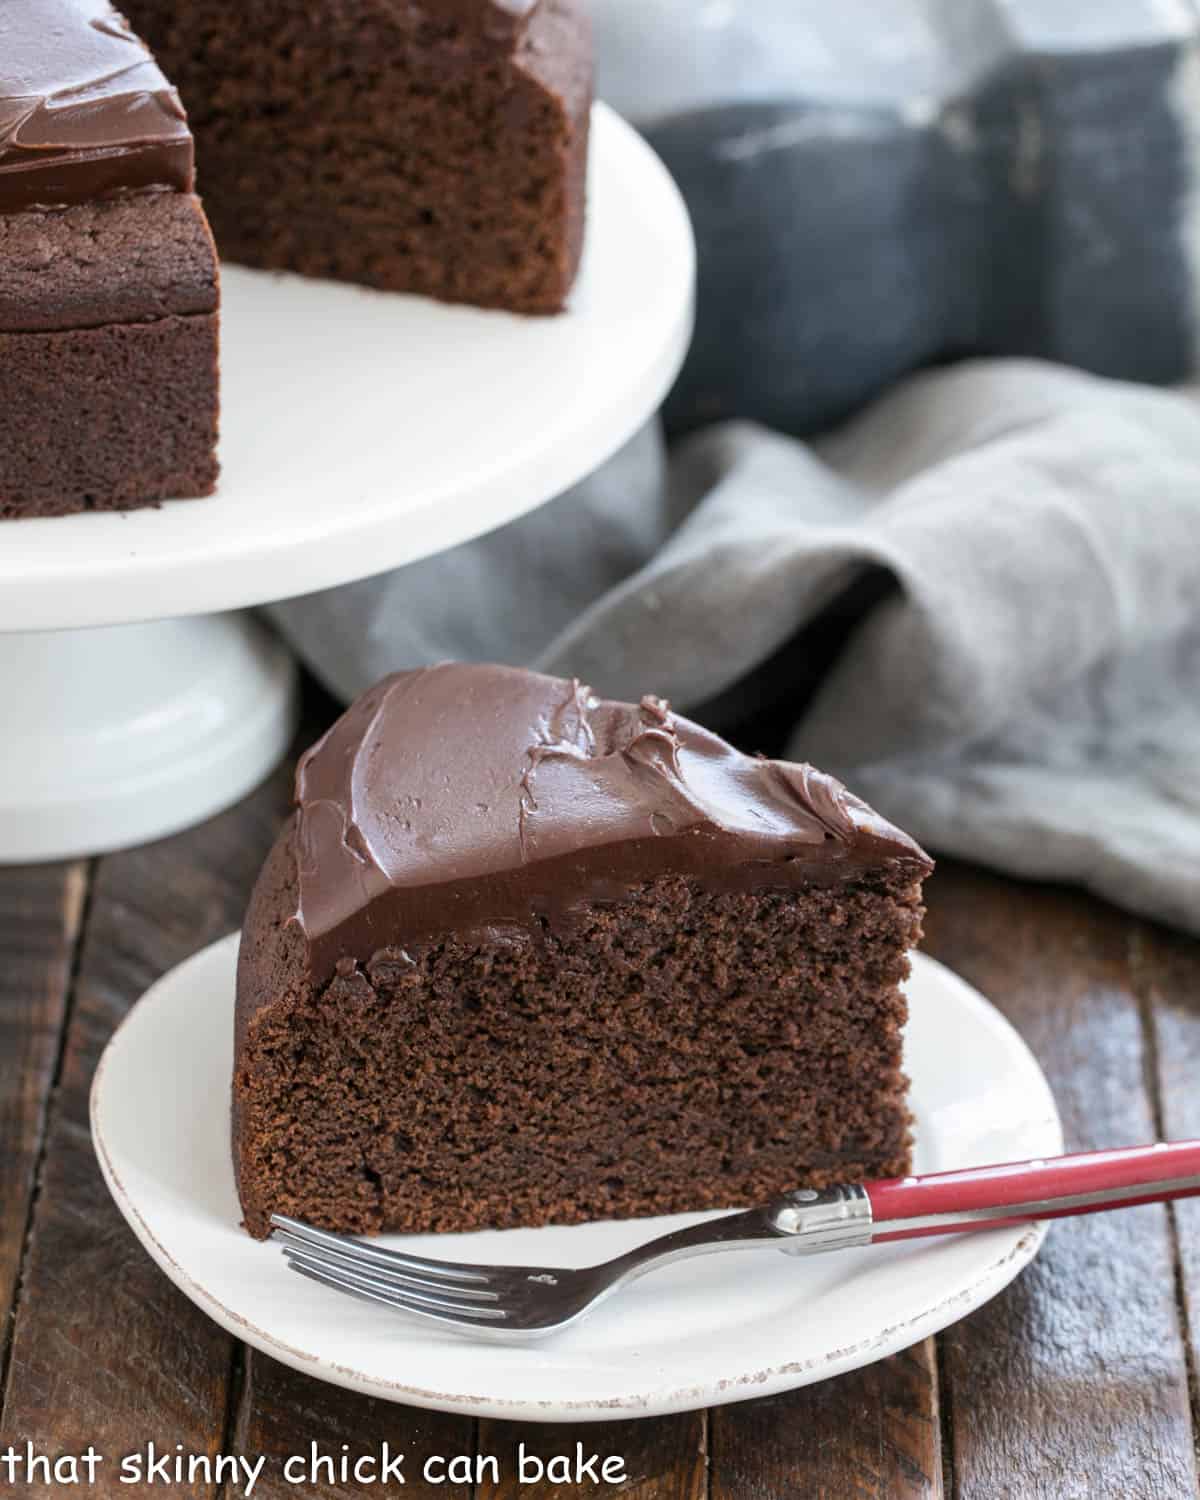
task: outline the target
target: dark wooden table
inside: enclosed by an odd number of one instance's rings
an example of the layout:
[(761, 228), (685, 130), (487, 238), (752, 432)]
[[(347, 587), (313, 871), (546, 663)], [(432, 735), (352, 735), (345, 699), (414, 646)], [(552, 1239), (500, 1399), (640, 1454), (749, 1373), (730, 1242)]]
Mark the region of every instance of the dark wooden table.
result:
[[(158, 1272), (126, 1228), (103, 1186), (90, 1144), (86, 1107), (92, 1070), (112, 1029), (155, 977), (238, 925), (250, 885), (288, 802), (286, 767), (242, 805), (190, 832), (141, 850), (51, 867), (0, 870), (0, 1448), (57, 1456), (96, 1447), (107, 1469), (90, 1489), (0, 1478), (0, 1494), (214, 1494), (211, 1486), (123, 1487), (114, 1483), (118, 1458), (156, 1441), (160, 1450), (269, 1456), (255, 1496), (379, 1496), (380, 1485), (288, 1486), (281, 1461), (316, 1441), (328, 1452), (375, 1453), (383, 1441), (408, 1451), (406, 1496), (490, 1500), (518, 1493), (511, 1461), (518, 1441), (543, 1454), (586, 1450), (625, 1458), (625, 1485), (525, 1486), (522, 1496), (613, 1494), (657, 1500), (962, 1496), (974, 1500), (1046, 1497), (1165, 1500), (1198, 1496), (1196, 1334), (1200, 1326), (1200, 1202), (1145, 1208), (1057, 1225), (1039, 1259), (1007, 1292), (939, 1337), (869, 1369), (791, 1394), (665, 1419), (564, 1428), (508, 1425), (391, 1406), (320, 1385), (240, 1345), (206, 1319)], [(1200, 1135), (1200, 946), (1072, 891), (1024, 884), (947, 862), (930, 883), (927, 949), (987, 993), (1020, 1028), (1048, 1071), (1074, 1148)], [(426, 1454), (499, 1456), (502, 1482), (426, 1484), (420, 1474)]]

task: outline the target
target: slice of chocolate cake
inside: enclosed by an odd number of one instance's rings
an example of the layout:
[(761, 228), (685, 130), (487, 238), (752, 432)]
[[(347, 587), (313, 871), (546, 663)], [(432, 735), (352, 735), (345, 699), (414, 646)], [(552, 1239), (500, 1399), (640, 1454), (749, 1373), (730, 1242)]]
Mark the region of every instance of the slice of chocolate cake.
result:
[(193, 184), (192, 141), (179, 99), (147, 51), (105, 0), (0, 0), (0, 517), (46, 516), (90, 509), (119, 509), (208, 494), (216, 479), (218, 281), (215, 251)]
[(446, 665), (390, 677), (355, 703), (298, 767), (295, 811), (266, 862), (248, 909), (239, 962), (233, 1095), (233, 1150), (246, 1227), (261, 1237), (274, 1210), (344, 1232), (464, 1230), (729, 1207), (769, 1198), (785, 1188), (904, 1174), (910, 1158), (901, 1047), (907, 951), (920, 935), (920, 886), (932, 863), (913, 841), (812, 767), (749, 758), (650, 696), (636, 706), (599, 700), (580, 684), (497, 666)]
[(223, 259), (522, 312), (549, 313), (561, 310), (577, 269), (583, 238), (587, 143), (592, 90), (591, 40), (583, 0), (262, 0), (127, 0), (126, 9), (180, 87), (197, 138), (205, 201)]

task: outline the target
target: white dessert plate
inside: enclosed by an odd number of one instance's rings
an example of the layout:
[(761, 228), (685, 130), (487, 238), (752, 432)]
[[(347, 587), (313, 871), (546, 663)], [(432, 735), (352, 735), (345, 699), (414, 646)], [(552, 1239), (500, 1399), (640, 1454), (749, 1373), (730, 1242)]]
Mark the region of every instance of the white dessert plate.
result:
[[(92, 1093), (92, 1132), (104, 1175), (124, 1216), (154, 1260), (199, 1307), (236, 1337), (307, 1374), (383, 1399), (494, 1418), (571, 1421), (668, 1413), (766, 1395), (814, 1382), (880, 1359), (950, 1324), (1000, 1291), (1037, 1254), (1046, 1226), (1036, 1225), (797, 1259), (767, 1249), (682, 1262), (646, 1277), (600, 1307), (590, 1319), (541, 1344), (487, 1346), (429, 1329), (311, 1284), (287, 1270), (277, 1246), (253, 1241), (241, 1229), (229, 1151), (228, 1105), (237, 938), (233, 935), (194, 956), (155, 984), (118, 1029), (99, 1064)], [(907, 1051), (921, 1171), (1054, 1154), (1062, 1150), (1061, 1128), (1049, 1086), (1023, 1040), (984, 998), (940, 964), (917, 955), (908, 989), (911, 1005)], [(421, 1253), (468, 1261), (581, 1265), (608, 1257), (696, 1216), (386, 1241)]]
[(0, 555), (0, 632), (89, 627), (240, 608), (343, 583), (423, 558), (512, 520), (582, 479), (630, 437), (658, 406), (679, 369), (691, 334), (695, 259), (690, 223), (678, 189), (651, 147), (613, 112), (597, 104), (593, 117), (587, 238), (580, 275), (564, 315), (537, 319), (228, 265), (222, 271), (220, 483), (214, 497), (121, 514), (97, 513), (5, 524)]

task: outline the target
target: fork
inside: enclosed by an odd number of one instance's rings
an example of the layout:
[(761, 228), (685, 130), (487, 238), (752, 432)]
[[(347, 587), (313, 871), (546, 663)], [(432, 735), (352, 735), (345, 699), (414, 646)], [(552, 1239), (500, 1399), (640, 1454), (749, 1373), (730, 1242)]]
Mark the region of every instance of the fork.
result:
[(771, 1247), (797, 1254), (811, 1254), (921, 1237), (971, 1232), (1200, 1195), (1200, 1140), (1069, 1155), (817, 1190), (800, 1188), (786, 1193), (765, 1206), (706, 1220), (659, 1237), (605, 1263), (582, 1268), (481, 1265), (424, 1258), (319, 1229), (278, 1214), (270, 1220), (291, 1269), (327, 1287), (402, 1311), (451, 1331), (490, 1341), (516, 1342), (540, 1339), (574, 1324), (632, 1280), (672, 1262), (704, 1254)]

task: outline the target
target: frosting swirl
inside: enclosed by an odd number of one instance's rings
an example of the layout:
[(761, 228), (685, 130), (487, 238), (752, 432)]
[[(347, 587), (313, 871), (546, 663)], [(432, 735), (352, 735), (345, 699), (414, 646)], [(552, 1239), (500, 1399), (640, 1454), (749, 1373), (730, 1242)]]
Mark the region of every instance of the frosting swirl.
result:
[(193, 145), (182, 104), (148, 51), (106, 0), (2, 0), (0, 7), (0, 212), (15, 212), (34, 207), (56, 207), (153, 189), (191, 192), (193, 185)]
[(932, 864), (916, 844), (834, 780), (813, 768), (748, 756), (651, 696), (634, 705), (599, 699), (583, 684), (500, 666), (447, 664), (390, 676), (360, 698), (299, 763), (296, 780), (296, 839), (299, 885), (297, 920), (309, 942), (314, 969), (328, 975), (340, 958), (431, 940), (442, 934), (558, 923), (589, 904), (614, 900), (661, 875), (681, 874), (715, 890), (782, 888), (847, 879), (900, 860), (923, 874)]

